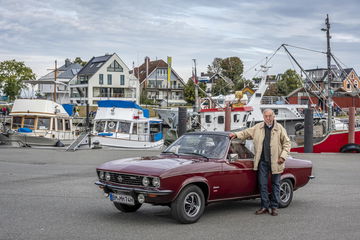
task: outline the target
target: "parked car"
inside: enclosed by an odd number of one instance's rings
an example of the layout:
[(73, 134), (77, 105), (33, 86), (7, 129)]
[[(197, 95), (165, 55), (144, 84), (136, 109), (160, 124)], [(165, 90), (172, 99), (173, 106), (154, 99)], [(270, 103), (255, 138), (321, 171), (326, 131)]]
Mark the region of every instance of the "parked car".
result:
[[(171, 207), (172, 216), (182, 223), (194, 223), (201, 217), (207, 204), (214, 202), (233, 199), (254, 199), (259, 197), (256, 173), (253, 169), (253, 153), (238, 139), (230, 140), (227, 132), (195, 132), (185, 134), (168, 147), (158, 156), (129, 158), (112, 161), (103, 164), (96, 169), (99, 180), (95, 184), (99, 186), (114, 204), (117, 209), (123, 212), (134, 212), (140, 208), (143, 203), (147, 203), (155, 205), (165, 205)], [(312, 175), (312, 162), (289, 157), (286, 162), (286, 167), (281, 177), (280, 207), (286, 207), (291, 203), (294, 191), (307, 184)]]

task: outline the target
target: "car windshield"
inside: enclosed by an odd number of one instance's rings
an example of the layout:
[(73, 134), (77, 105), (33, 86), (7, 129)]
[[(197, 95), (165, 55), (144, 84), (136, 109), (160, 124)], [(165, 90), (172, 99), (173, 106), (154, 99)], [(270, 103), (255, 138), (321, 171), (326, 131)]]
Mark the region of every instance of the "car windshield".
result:
[(191, 135), (185, 135), (180, 138), (167, 148), (164, 152), (171, 152), (179, 155), (192, 154), (202, 156), (208, 158), (220, 158), (224, 157), (226, 151), (229, 143), (229, 137), (221, 135), (201, 134), (193, 134), (195, 135), (189, 134)]

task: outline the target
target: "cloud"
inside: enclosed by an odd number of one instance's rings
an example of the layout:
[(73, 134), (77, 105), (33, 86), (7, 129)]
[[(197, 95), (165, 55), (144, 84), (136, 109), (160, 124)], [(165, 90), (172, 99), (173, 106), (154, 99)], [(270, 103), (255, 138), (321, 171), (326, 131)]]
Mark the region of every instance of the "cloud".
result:
[[(153, 59), (172, 56), (175, 68), (184, 80), (191, 76), (192, 58), (198, 59), (198, 72), (206, 71), (206, 67), (216, 57), (238, 56), (242, 59), (246, 69), (273, 52), (283, 43), (321, 50), (326, 48), (325, 33), (319, 30), (324, 26), (325, 15), (329, 12), (331, 24), (332, 46), (334, 52), (338, 51), (347, 64), (357, 66), (360, 25), (360, 18), (357, 13), (360, 3), (354, 0), (344, 0), (339, 8), (333, 7), (338, 2), (334, 0), (321, 1), (297, 0), (289, 2), (284, 0), (274, 1), (255, 0), (251, 1), (224, 0), (220, 2), (201, 0), (194, 1), (190, 0), (176, 1), (155, 0), (151, 1), (143, 0), (132, 1), (128, 0), (103, 2), (95, 0), (30, 0), (26, 1), (14, 0), (0, 0), (0, 34), (1, 38), (0, 53), (0, 60), (16, 58), (29, 64), (39, 76), (46, 73), (46, 69), (53, 65), (55, 59), (61, 62), (66, 58), (73, 59), (78, 56), (88, 61), (91, 57), (116, 52), (130, 68), (133, 62), (137, 65), (142, 63), (145, 56), (149, 56)], [(294, 51), (295, 55), (305, 59), (306, 64), (311, 67), (320, 64), (318, 55), (309, 57), (308, 53)], [(284, 54), (278, 56), (278, 67), (274, 65), (271, 71), (280, 71), (292, 66)]]

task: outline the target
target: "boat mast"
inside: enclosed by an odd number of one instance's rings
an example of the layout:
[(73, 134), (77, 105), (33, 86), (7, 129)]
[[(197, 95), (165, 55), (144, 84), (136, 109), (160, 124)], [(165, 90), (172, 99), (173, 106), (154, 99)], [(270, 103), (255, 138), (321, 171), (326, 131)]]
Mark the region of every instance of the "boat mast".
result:
[(198, 88), (199, 90), (197, 75), (196, 63), (196, 59), (193, 59), (194, 63), (194, 73), (195, 77), (194, 75), (195, 80), (194, 78), (195, 84), (195, 112), (198, 112), (200, 108), (199, 105), (199, 99)]
[(57, 85), (56, 87), (57, 75), (57, 70), (58, 72), (57, 65), (57, 60), (55, 60), (55, 64), (54, 75), (54, 90), (53, 97), (53, 101), (56, 102), (56, 93), (57, 95), (56, 90)]
[(327, 88), (327, 95), (328, 99), (327, 103), (328, 107), (328, 132), (329, 132), (333, 129), (332, 124), (332, 102), (331, 83), (332, 79), (331, 68), (331, 57), (330, 38), (331, 38), (330, 33), (330, 28), (329, 17), (327, 13), (327, 17), (325, 21), (326, 28), (322, 28), (321, 30), (326, 32), (327, 42), (327, 53), (326, 51), (327, 59), (327, 77), (328, 81)]

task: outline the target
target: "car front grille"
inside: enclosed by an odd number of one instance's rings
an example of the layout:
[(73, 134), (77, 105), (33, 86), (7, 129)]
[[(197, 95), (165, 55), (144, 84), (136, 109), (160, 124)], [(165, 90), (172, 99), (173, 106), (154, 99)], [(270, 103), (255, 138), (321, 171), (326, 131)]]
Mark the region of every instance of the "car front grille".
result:
[(115, 173), (110, 172), (111, 180), (109, 181), (120, 184), (138, 186), (142, 186), (142, 181), (143, 177), (142, 176), (132, 175), (125, 174)]

